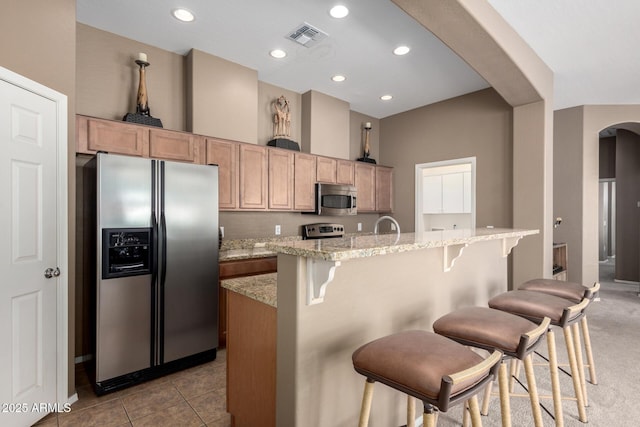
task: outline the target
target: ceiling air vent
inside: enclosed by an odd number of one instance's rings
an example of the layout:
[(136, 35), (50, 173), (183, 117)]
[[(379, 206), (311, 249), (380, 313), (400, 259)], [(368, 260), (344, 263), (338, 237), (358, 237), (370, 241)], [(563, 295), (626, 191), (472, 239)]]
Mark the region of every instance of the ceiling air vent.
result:
[(286, 37), (306, 47), (310, 47), (314, 45), (328, 36), (328, 34), (319, 29), (314, 27), (306, 22), (300, 25), (288, 33)]

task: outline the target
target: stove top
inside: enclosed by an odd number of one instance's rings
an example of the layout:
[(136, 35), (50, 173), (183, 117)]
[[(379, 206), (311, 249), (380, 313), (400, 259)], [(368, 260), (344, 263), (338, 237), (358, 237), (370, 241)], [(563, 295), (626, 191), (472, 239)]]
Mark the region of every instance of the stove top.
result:
[(335, 238), (344, 237), (344, 227), (342, 224), (330, 223), (316, 223), (312, 224), (302, 225), (302, 235), (303, 239), (312, 239)]

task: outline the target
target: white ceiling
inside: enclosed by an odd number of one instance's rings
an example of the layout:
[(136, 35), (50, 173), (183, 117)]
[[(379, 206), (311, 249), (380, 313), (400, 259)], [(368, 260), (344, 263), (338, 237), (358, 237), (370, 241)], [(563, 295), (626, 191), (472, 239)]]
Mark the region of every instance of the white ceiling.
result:
[[(82, 23), (182, 55), (194, 48), (257, 70), (259, 80), (300, 93), (315, 90), (349, 102), (353, 111), (380, 118), (488, 87), (487, 83), (460, 58), (388, 0), (152, 0), (77, 0), (77, 20)], [(640, 103), (640, 86), (637, 82), (640, 71), (640, 56), (635, 45), (640, 39), (640, 0), (488, 0), (550, 67), (555, 73), (555, 109), (587, 104), (619, 104)], [(285, 38), (289, 32), (305, 21), (330, 35), (310, 49)], [(184, 7), (195, 13), (197, 19), (189, 25), (175, 20), (170, 13), (175, 7)], [(349, 7), (350, 14), (340, 21), (328, 15), (330, 7), (339, 3)], [(391, 51), (402, 43), (413, 48), (407, 56), (397, 57)], [(275, 47), (287, 51), (287, 58), (274, 60), (267, 53)], [(342, 73), (348, 79), (341, 83), (332, 82), (330, 77)], [(394, 95), (391, 101), (381, 101), (379, 97), (385, 94)]]

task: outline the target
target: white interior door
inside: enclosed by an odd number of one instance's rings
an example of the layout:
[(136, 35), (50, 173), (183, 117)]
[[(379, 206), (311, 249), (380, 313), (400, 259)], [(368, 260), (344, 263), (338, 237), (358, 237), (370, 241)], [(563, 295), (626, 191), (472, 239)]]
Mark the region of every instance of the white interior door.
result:
[(58, 138), (58, 115), (56, 102), (0, 79), (0, 197), (2, 204), (0, 211), (2, 234), (0, 241), (0, 335), (0, 390), (0, 424), (4, 426), (20, 426), (29, 425), (47, 414), (47, 409), (38, 405), (57, 402), (57, 300), (60, 283), (60, 269), (64, 267), (58, 258)]

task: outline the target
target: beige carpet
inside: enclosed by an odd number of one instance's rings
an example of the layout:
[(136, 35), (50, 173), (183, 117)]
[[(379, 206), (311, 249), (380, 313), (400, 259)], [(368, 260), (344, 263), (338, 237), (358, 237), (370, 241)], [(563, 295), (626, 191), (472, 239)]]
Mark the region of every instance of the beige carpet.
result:
[[(633, 427), (640, 426), (640, 404), (637, 400), (640, 396), (640, 313), (640, 298), (637, 294), (640, 286), (613, 282), (612, 264), (603, 262), (600, 273), (601, 289), (600, 300), (591, 304), (588, 310), (588, 317), (598, 381), (597, 385), (587, 384), (589, 405), (586, 409), (588, 425), (579, 421), (576, 402), (568, 400), (563, 401), (564, 425), (568, 427), (579, 426), (602, 427)], [(533, 426), (531, 411), (528, 399), (511, 398), (512, 425), (516, 427)], [(440, 414), (438, 427), (461, 426), (461, 409), (457, 407), (444, 414)], [(492, 399), (489, 415), (481, 418), (484, 426), (501, 426), (498, 396)], [(550, 394), (548, 369), (542, 366), (535, 366), (539, 394)], [(560, 363), (566, 363), (566, 352), (562, 330), (554, 330), (556, 338)], [(560, 372), (561, 387), (564, 394), (573, 395), (571, 377)], [(555, 426), (553, 418), (543, 410), (544, 426)], [(553, 415), (552, 400), (541, 400), (542, 405)], [(541, 345), (538, 350), (546, 356), (546, 345)], [(543, 362), (542, 358), (536, 357), (533, 362)], [(515, 387), (517, 391), (523, 392), (522, 388)]]

